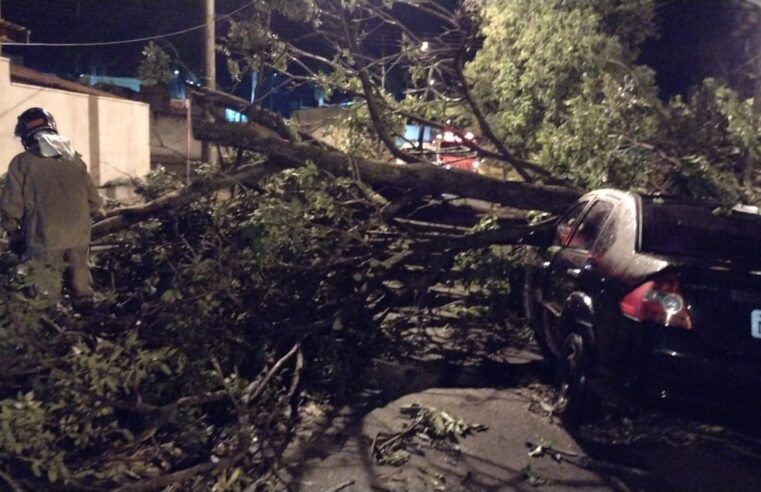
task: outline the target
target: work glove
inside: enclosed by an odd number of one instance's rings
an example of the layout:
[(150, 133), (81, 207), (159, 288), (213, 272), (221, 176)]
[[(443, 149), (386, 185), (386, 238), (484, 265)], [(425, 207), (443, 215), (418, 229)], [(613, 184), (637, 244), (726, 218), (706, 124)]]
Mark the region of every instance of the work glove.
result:
[(7, 233), (8, 245), (10, 251), (18, 256), (23, 255), (25, 248), (25, 243), (23, 233), (20, 231), (16, 231)]

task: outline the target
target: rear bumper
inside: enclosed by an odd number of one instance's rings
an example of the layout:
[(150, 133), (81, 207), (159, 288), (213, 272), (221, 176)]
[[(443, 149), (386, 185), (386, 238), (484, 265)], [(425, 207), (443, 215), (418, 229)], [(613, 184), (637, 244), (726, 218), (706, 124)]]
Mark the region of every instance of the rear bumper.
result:
[(741, 354), (730, 354), (717, 351), (705, 345), (695, 333), (681, 332), (660, 327), (647, 327), (641, 344), (639, 361), (634, 365), (634, 379), (639, 387), (660, 397), (685, 397), (694, 398), (709, 397), (727, 399), (745, 399), (756, 394), (761, 386), (761, 358), (756, 358)]

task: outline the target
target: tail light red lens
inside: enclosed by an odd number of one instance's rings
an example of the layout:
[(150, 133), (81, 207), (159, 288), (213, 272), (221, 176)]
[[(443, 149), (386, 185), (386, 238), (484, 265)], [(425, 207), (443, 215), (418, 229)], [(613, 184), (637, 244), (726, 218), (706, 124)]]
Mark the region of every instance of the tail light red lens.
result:
[(625, 296), (619, 303), (622, 314), (637, 321), (648, 321), (670, 327), (676, 327), (688, 330), (692, 330), (692, 322), (677, 278), (672, 276), (667, 276), (645, 282)]

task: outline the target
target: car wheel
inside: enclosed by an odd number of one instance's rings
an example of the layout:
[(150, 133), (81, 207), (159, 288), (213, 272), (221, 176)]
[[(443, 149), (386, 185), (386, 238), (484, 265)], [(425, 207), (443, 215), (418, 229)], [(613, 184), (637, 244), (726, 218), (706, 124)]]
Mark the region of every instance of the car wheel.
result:
[(553, 408), (553, 413), (559, 416), (566, 424), (575, 425), (592, 419), (593, 413), (593, 399), (587, 384), (587, 376), (589, 365), (589, 348), (584, 338), (579, 334), (574, 332), (567, 335), (563, 341), (556, 362), (556, 393)]

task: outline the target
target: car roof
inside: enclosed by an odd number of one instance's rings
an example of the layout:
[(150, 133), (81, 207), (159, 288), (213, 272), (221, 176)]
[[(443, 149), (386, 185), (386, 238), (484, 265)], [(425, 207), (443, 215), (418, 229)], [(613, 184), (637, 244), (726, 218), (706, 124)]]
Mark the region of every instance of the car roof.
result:
[(693, 205), (703, 207), (718, 207), (723, 205), (716, 201), (699, 199), (685, 196), (673, 195), (668, 195), (657, 193), (645, 193), (607, 188), (602, 189), (594, 190), (581, 197), (584, 199), (606, 197), (621, 200), (628, 198), (638, 198), (647, 202), (661, 201), (669, 203), (675, 203), (687, 205)]
[(637, 202), (651, 204), (672, 204), (697, 208), (702, 209), (723, 209), (735, 216), (761, 216), (761, 208), (740, 203), (730, 207), (726, 204), (715, 200), (703, 199), (699, 199), (691, 197), (675, 195), (667, 195), (655, 193), (641, 193), (616, 189), (604, 189), (606, 188), (592, 191), (583, 196), (580, 200), (592, 200), (596, 198), (607, 198), (616, 200), (620, 202), (625, 202), (629, 200), (634, 200)]
[(612, 198), (616, 199), (621, 200), (628, 197), (634, 197), (639, 196), (635, 193), (631, 192), (622, 190), (614, 189), (599, 189), (590, 192), (583, 196), (581, 200), (586, 199), (606, 197)]

